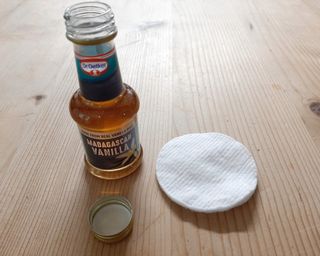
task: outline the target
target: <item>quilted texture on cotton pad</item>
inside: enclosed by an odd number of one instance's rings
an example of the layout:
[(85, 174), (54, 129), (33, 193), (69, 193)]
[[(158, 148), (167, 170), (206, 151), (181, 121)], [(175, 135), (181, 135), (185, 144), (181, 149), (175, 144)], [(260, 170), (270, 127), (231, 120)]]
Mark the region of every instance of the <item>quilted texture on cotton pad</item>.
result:
[(159, 154), (156, 166), (156, 174), (159, 185), (172, 201), (184, 207), (194, 211), (208, 213), (225, 211), (245, 203), (253, 194), (257, 185), (257, 172), (255, 162), (251, 154), (245, 146), (239, 142), (228, 136), (220, 133), (193, 133), (174, 138), (164, 145)]

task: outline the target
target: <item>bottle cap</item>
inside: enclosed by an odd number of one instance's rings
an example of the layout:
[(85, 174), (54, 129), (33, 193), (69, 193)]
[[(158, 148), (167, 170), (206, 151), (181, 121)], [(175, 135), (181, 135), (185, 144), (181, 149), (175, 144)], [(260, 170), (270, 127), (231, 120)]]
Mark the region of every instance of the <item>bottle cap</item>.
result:
[(89, 221), (92, 231), (97, 239), (107, 243), (112, 243), (117, 242), (125, 238), (132, 231), (133, 223), (133, 211), (130, 203), (128, 199), (122, 196), (105, 196), (98, 199), (91, 207), (89, 213)]

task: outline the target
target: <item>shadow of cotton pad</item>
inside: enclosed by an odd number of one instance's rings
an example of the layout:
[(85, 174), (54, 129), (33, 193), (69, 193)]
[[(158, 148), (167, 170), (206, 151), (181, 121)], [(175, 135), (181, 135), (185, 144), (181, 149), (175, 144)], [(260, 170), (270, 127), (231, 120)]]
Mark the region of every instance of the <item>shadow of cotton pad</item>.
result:
[(219, 133), (199, 133), (184, 135), (173, 139), (163, 146), (158, 157), (156, 167), (156, 174), (159, 185), (172, 201), (188, 209), (199, 212), (209, 213), (225, 211), (244, 203), (251, 197), (255, 190), (257, 185), (257, 171), (255, 162), (251, 154), (244, 145), (230, 137)]

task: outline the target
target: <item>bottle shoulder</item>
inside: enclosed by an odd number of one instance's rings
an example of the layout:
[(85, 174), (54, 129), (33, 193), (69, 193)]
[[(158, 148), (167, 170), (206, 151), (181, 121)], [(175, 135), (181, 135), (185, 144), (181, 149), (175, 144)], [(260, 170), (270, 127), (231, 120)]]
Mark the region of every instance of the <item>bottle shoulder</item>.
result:
[(92, 101), (85, 99), (81, 94), (79, 89), (73, 95), (70, 101), (69, 107), (70, 113), (72, 117), (82, 128), (86, 128), (90, 130), (109, 130), (116, 129), (116, 127), (120, 127), (131, 121), (136, 115), (139, 109), (139, 100), (138, 96), (134, 90), (128, 85), (124, 84), (123, 90), (119, 96), (111, 100), (98, 102), (96, 101)]

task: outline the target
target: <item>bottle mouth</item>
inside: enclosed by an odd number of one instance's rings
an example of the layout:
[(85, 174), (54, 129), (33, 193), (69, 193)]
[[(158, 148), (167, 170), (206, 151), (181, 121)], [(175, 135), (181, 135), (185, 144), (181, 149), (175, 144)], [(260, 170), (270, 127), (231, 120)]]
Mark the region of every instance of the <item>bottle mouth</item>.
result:
[(66, 35), (68, 39), (76, 43), (83, 44), (87, 44), (91, 41), (103, 40), (107, 41), (113, 39), (117, 32), (117, 30), (114, 19), (114, 15), (110, 6), (101, 2), (96, 1), (92, 2), (83, 2), (75, 4), (69, 7), (65, 11), (64, 16), (66, 28)]

